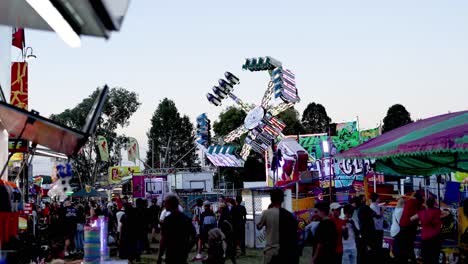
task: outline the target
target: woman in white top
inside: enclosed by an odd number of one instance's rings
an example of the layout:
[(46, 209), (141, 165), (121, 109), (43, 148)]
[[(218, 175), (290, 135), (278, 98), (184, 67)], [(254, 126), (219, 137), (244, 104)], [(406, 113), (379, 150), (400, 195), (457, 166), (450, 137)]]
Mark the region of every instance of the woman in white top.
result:
[(391, 237), (394, 239), (393, 244), (393, 253), (396, 257), (398, 254), (398, 248), (397, 241), (398, 241), (397, 237), (400, 231), (400, 220), (402, 216), (403, 210), (405, 204), (405, 200), (402, 198), (400, 198), (397, 203), (396, 207), (392, 215), (392, 223), (391, 227), (390, 232)]

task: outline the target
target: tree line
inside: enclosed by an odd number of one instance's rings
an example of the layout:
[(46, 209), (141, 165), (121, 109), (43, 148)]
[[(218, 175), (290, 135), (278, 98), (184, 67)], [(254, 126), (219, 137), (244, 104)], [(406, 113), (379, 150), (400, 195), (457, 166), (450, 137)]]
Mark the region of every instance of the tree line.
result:
[[(96, 135), (104, 136), (108, 140), (109, 156), (109, 162), (100, 161), (99, 153), (93, 137), (78, 154), (72, 157), (74, 172), (80, 180), (80, 185), (89, 184), (94, 185), (97, 174), (107, 178), (108, 167), (120, 164), (122, 150), (127, 142), (127, 136), (116, 131), (130, 125), (129, 120), (141, 105), (137, 94), (120, 87), (115, 87), (110, 89), (102, 115), (97, 124)], [(151, 127), (147, 133), (148, 145), (145, 162), (146, 166), (152, 168), (191, 167), (200, 166), (197, 158), (195, 138), (195, 127), (187, 115), (180, 114), (174, 101), (165, 97), (158, 103), (151, 119)], [(278, 117), (287, 124), (283, 134), (288, 135), (293, 135), (315, 133), (327, 133), (332, 120), (328, 115), (324, 106), (318, 103), (313, 102), (308, 104), (300, 117), (298, 110), (291, 108), (281, 113)], [(244, 180), (265, 180), (264, 159), (253, 152), (246, 162), (244, 168), (236, 169), (222, 169), (222, 174), (226, 180), (232, 182), (239, 187)], [(71, 109), (67, 109), (59, 114), (51, 115), (51, 119), (74, 128), (80, 129), (85, 124), (87, 115), (100, 89), (98, 87), (90, 96)], [(246, 114), (243, 110), (235, 107), (229, 107), (223, 111), (213, 125), (215, 142), (243, 124)], [(388, 109), (387, 114), (383, 120), (383, 133), (398, 127), (413, 122), (409, 113), (401, 104), (395, 104)], [(232, 143), (241, 147), (244, 137)], [(221, 178), (217, 175), (217, 179)]]

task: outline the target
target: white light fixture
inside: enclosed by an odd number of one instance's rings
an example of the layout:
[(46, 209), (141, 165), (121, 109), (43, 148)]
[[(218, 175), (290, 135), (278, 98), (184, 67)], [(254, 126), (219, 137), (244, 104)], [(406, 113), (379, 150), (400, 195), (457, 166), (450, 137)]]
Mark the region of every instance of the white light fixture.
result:
[(49, 0), (26, 0), (28, 3), (48, 24), (62, 39), (66, 43), (72, 48), (76, 48), (81, 46), (81, 42), (80, 38), (76, 32), (72, 28), (69, 24), (52, 4)]
[(56, 153), (51, 151), (36, 149), (35, 152), (35, 154), (41, 155), (54, 158), (63, 159), (68, 159), (68, 157), (67, 156), (60, 153)]
[(325, 153), (329, 153), (329, 145), (328, 141), (322, 141), (323, 152)]

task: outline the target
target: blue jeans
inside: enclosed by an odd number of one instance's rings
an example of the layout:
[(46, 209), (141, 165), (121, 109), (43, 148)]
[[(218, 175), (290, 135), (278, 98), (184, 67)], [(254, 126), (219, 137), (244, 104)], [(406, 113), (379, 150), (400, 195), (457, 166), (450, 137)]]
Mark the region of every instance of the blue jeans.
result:
[(84, 225), (82, 224), (77, 224), (77, 230), (75, 236), (75, 249), (78, 250), (83, 250), (84, 246)]
[(357, 264), (357, 249), (344, 249), (342, 259), (342, 264)]

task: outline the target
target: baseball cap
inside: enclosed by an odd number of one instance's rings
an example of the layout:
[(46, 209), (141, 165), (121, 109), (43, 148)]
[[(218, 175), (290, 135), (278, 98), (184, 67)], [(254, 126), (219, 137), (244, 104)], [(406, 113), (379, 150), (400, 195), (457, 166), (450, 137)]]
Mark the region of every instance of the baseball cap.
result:
[(331, 204), (330, 207), (331, 210), (335, 210), (341, 208), (342, 207), (339, 203), (335, 202)]

